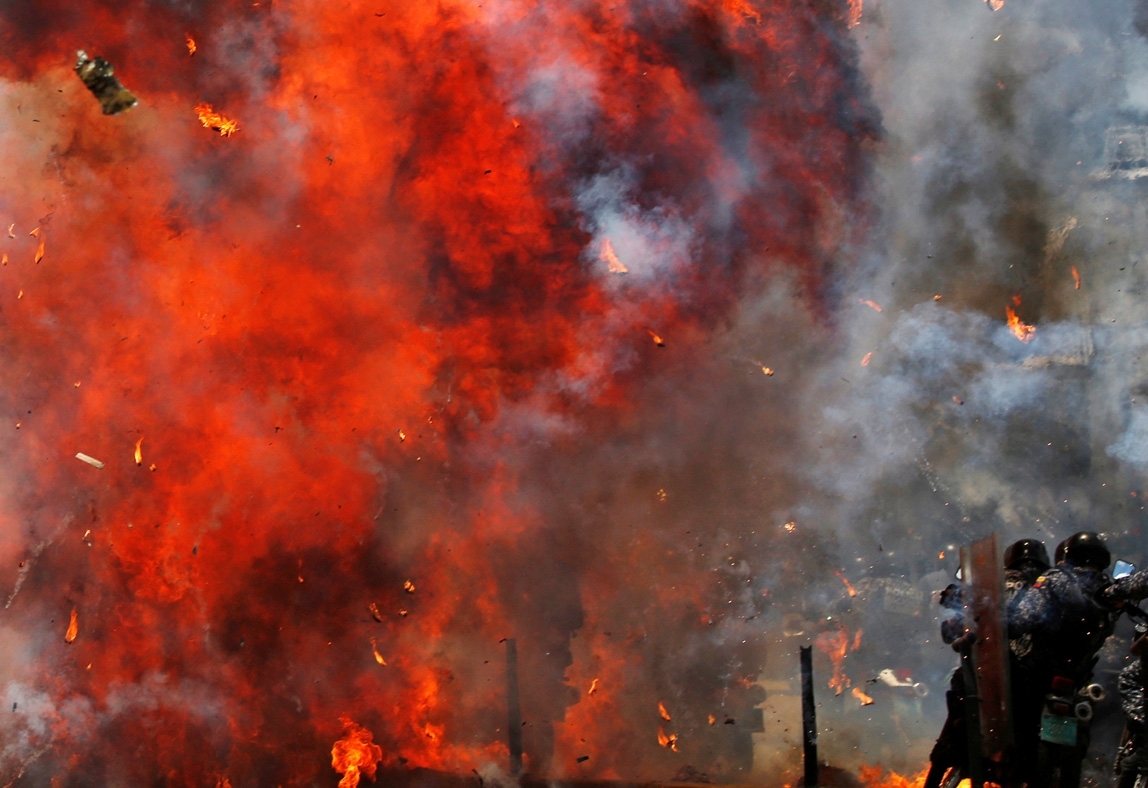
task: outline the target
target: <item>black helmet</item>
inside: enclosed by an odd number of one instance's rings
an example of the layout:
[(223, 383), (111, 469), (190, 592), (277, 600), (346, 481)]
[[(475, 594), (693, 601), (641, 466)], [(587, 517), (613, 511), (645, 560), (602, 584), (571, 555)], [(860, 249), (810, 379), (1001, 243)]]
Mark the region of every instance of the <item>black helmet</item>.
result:
[(1042, 568), (1048, 568), (1050, 563), (1047, 551), (1043, 543), (1034, 539), (1022, 539), (1010, 545), (1004, 553), (1004, 565), (1006, 569), (1016, 569), (1022, 564), (1028, 562), (1038, 564)]
[(1100, 536), (1094, 532), (1077, 532), (1059, 544), (1056, 550), (1056, 557), (1057, 563), (1065, 563), (1071, 566), (1087, 567), (1102, 571), (1110, 565), (1111, 555)]

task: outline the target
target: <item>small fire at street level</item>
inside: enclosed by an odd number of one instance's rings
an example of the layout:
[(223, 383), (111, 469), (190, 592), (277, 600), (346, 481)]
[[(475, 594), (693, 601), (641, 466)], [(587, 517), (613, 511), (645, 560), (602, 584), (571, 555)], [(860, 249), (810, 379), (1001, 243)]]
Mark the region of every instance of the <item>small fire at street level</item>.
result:
[(195, 0), (124, 7), (98, 0), (13, 0), (0, 6), (0, 224), (0, 562), (0, 786), (350, 786), (435, 776), (473, 788), (551, 780), (795, 785), (802, 771), (797, 649), (813, 647), (820, 755), (858, 785), (889, 788), (918, 784), (955, 658), (938, 643), (930, 594), (950, 581), (958, 547), (992, 531), (1054, 542), (1085, 524), (1107, 532), (1117, 553), (1141, 550), (1148, 414), (1143, 328), (1145, 98), (1137, 87), (1138, 17), (1050, 0), (1036, 8), (1001, 2), (706, 0), (357, 2)]

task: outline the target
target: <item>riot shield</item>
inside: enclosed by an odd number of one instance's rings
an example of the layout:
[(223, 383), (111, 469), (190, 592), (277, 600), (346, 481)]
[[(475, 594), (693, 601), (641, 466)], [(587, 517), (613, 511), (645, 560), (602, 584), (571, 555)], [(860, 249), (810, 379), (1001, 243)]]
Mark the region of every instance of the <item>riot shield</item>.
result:
[(974, 694), (979, 698), (978, 710), (981, 747), (984, 756), (996, 760), (1013, 741), (1010, 707), (1008, 640), (1004, 615), (1004, 585), (1001, 555), (995, 533), (961, 550), (961, 567), (965, 588), (964, 596), (965, 616), (976, 636), (971, 655), (975, 684)]

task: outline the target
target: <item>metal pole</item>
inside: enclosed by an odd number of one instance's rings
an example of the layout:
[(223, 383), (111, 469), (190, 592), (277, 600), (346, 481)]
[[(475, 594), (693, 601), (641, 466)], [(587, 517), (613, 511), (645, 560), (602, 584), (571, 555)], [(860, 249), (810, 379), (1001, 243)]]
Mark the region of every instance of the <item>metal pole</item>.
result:
[(802, 646), (800, 650), (802, 693), (803, 735), (804, 753), (804, 787), (811, 788), (818, 786), (817, 735), (813, 689), (812, 656), (812, 646)]
[(518, 681), (518, 666), (516, 640), (509, 637), (506, 642), (507, 682), (509, 768), (511, 776), (516, 778), (522, 775), (523, 765), (522, 725)]

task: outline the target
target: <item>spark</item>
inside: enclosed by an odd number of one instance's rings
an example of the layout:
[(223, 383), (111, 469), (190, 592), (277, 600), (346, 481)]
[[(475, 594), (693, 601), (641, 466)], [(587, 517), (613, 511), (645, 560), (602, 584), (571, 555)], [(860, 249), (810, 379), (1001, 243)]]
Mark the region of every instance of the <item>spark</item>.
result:
[(880, 305), (873, 301), (868, 299), (859, 299), (859, 303), (867, 306), (879, 313), (883, 313), (883, 309)]

